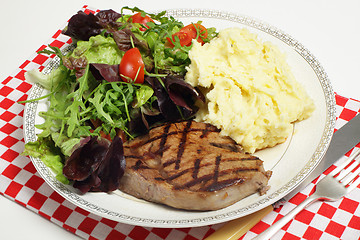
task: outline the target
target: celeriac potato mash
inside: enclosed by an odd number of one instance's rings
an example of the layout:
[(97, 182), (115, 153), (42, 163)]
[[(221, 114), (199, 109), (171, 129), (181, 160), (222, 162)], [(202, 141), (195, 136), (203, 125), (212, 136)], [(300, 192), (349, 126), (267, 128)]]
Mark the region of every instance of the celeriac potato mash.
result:
[(285, 141), (292, 130), (292, 123), (308, 118), (315, 108), (312, 100), (307, 94), (302, 85), (296, 81), (284, 56), (276, 46), (269, 42), (262, 42), (256, 34), (250, 32), (246, 29), (230, 28), (219, 32), (219, 36), (203, 46), (195, 41), (189, 55), (191, 63), (187, 70), (185, 80), (193, 86), (201, 89), (206, 98), (206, 104), (202, 104), (196, 116), (196, 121), (202, 121), (212, 124), (221, 129), (221, 133), (234, 139), (237, 143), (242, 145), (246, 152), (252, 153), (260, 149), (274, 146)]

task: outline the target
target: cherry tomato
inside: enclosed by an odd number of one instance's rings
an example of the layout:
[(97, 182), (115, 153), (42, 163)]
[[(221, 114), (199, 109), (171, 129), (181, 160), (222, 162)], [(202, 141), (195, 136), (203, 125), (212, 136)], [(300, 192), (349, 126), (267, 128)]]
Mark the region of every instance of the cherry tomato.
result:
[(146, 24), (149, 22), (154, 22), (150, 17), (146, 15), (145, 17), (142, 17), (140, 12), (138, 13), (137, 13), (130, 17), (129, 20), (130, 21), (134, 23), (139, 23), (145, 26), (146, 28), (142, 27), (141, 26), (140, 30), (144, 31), (147, 30), (145, 29), (150, 27)]
[(172, 40), (169, 38), (167, 38), (168, 41), (172, 47), (174, 47), (173, 40), (175, 43), (176, 39), (176, 35), (179, 39), (181, 47), (182, 46), (190, 46), (191, 44), (192, 39), (193, 39), (189, 34), (185, 32), (180, 31), (175, 33), (172, 36)]
[[(187, 33), (194, 39), (198, 36), (198, 37), (197, 40), (199, 42), (202, 44), (204, 44), (203, 38), (204, 39), (206, 39), (208, 37), (208, 33), (206, 28), (202, 25), (197, 23), (193, 23), (184, 27), (179, 31)], [(199, 37), (198, 35), (198, 31), (199, 33)]]
[(128, 82), (143, 83), (144, 81), (144, 66), (145, 66), (140, 52), (138, 48), (131, 48), (130, 50), (126, 51), (124, 55), (121, 60), (119, 67), (119, 72), (123, 81)]

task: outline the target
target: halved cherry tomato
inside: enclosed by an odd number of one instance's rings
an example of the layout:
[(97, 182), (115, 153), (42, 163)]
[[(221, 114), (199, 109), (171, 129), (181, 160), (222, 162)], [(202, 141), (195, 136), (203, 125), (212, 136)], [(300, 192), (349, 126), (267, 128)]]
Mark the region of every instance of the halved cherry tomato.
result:
[(197, 23), (193, 23), (186, 26), (180, 29), (180, 31), (173, 34), (172, 36), (172, 40), (169, 38), (167, 38), (168, 42), (170, 43), (171, 47), (174, 47), (173, 41), (175, 41), (175, 36), (178, 36), (180, 41), (181, 46), (190, 46), (192, 42), (192, 39), (195, 39), (203, 45), (205, 43), (203, 39), (205, 39), (208, 37), (208, 33), (206, 28), (202, 25)]
[(169, 38), (167, 38), (168, 41), (173, 48), (174, 46), (173, 42), (175, 42), (177, 36), (179, 39), (181, 47), (182, 46), (190, 46), (191, 44), (192, 38), (189, 34), (185, 32), (180, 31), (175, 33), (172, 36), (172, 40)]
[[(204, 43), (203, 39), (205, 39), (208, 37), (208, 33), (206, 28), (202, 25), (197, 23), (193, 23), (184, 27), (179, 31), (187, 33), (191, 36), (191, 38), (195, 39), (197, 36), (197, 41), (201, 43), (201, 44), (205, 44)], [(198, 34), (199, 32), (199, 36)]]
[(139, 49), (134, 47), (125, 52), (125, 53), (121, 60), (119, 67), (119, 71), (121, 78), (124, 82), (128, 82), (143, 83), (144, 81), (144, 68), (145, 66), (140, 52)]
[(146, 15), (145, 17), (141, 16), (141, 12), (137, 13), (130, 17), (128, 21), (130, 21), (134, 23), (139, 23), (145, 26), (146, 28), (141, 27), (140, 30), (145, 31), (147, 27), (148, 28), (150, 27), (146, 24), (149, 22), (155, 22), (150, 17)]

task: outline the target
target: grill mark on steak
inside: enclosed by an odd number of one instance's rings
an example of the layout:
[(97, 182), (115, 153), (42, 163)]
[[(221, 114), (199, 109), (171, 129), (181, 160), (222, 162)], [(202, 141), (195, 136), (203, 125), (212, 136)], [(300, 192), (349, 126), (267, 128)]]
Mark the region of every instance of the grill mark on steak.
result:
[(194, 163), (194, 169), (192, 174), (192, 178), (195, 179), (198, 177), (198, 173), (200, 168), (201, 159), (197, 158)]
[(192, 122), (190, 119), (186, 124), (184, 130), (183, 130), (181, 139), (179, 145), (178, 151), (177, 153), (177, 157), (175, 163), (175, 168), (176, 170), (180, 168), (181, 159), (185, 149), (186, 140), (188, 131), (193, 131), (190, 129)]
[[(234, 184), (234, 179), (228, 179), (226, 180), (214, 183), (206, 187), (200, 189), (200, 190), (210, 192), (212, 192), (225, 188)], [(236, 182), (239, 184), (243, 183), (244, 181), (244, 179), (238, 179)]]
[(239, 146), (235, 144), (228, 144), (222, 143), (210, 142), (209, 144), (215, 147), (216, 147), (232, 151), (233, 152), (240, 152)]
[(192, 180), (185, 183), (186, 184), (180, 185), (176, 185), (175, 184), (174, 189), (179, 190), (189, 188), (194, 186), (198, 184), (202, 184), (206, 183), (214, 178), (212, 174), (209, 174)]
[(149, 167), (143, 164), (144, 163), (140, 160), (139, 159), (133, 167), (132, 165), (132, 169), (136, 170), (136, 171), (140, 169), (149, 169)]
[(162, 157), (164, 152), (171, 146), (167, 146), (165, 145), (159, 148), (159, 149), (152, 153), (156, 154), (154, 155), (159, 155), (159, 157)]
[(209, 133), (214, 131), (216, 132), (220, 131), (219, 129), (215, 128), (216, 127), (210, 125), (206, 125), (204, 129), (202, 131), (202, 135), (199, 137), (202, 138), (206, 137)]
[(217, 155), (215, 162), (215, 166), (213, 178), (213, 182), (216, 183), (218, 180), (219, 170), (221, 159), (221, 155), (219, 155), (218, 157)]
[[(218, 172), (216, 177), (215, 178), (215, 174), (208, 174), (203, 176), (199, 178), (194, 179), (183, 184), (184, 185), (179, 185), (175, 186), (175, 189), (179, 190), (188, 188), (193, 187), (198, 184), (206, 185), (206, 183), (212, 180), (214, 182), (210, 184), (210, 185), (202, 187), (198, 190), (211, 192), (225, 187), (231, 184), (244, 182), (244, 179), (238, 178), (239, 177), (230, 178), (226, 180), (218, 182), (217, 180), (218, 178), (219, 177), (227, 175), (232, 172), (255, 172), (259, 170), (256, 168), (238, 168), (236, 169), (230, 169), (219, 172)], [(186, 170), (182, 171), (181, 175), (176, 174), (178, 175), (175, 177), (179, 177), (187, 172), (188, 172), (189, 169)], [(172, 181), (176, 178), (171, 178)], [(220, 162), (221, 161), (221, 157), (219, 161)], [(170, 180), (169, 178), (165, 180)]]
[(159, 149), (160, 157), (162, 157), (166, 147), (165, 146), (167, 139), (169, 135), (168, 135), (170, 127), (172, 126), (170, 124), (164, 127), (163, 135), (162, 133), (161, 137), (161, 140), (159, 145)]
[[(249, 156), (246, 158), (242, 158), (241, 161), (248, 161), (259, 160), (259, 158), (255, 156)], [(230, 161), (228, 162), (233, 161), (239, 161), (239, 158), (225, 158), (221, 161)]]
[[(196, 180), (197, 176), (200, 166), (200, 161), (202, 160), (198, 159), (196, 160), (199, 160), (199, 165), (198, 167), (190, 168), (186, 169), (167, 178), (167, 180), (174, 180), (191, 171), (192, 169), (193, 171), (192, 176), (194, 180), (195, 178)], [(205, 164), (203, 165), (201, 166), (203, 167), (211, 165), (209, 164)], [(174, 163), (173, 161), (172, 163)], [(195, 175), (196, 173), (196, 177)]]
[(190, 171), (192, 169), (186, 169), (182, 171), (167, 178), (167, 180), (171, 181), (179, 177), (180, 177)]
[[(137, 147), (141, 147), (141, 145), (144, 145), (158, 140), (161, 139), (167, 138), (173, 135), (182, 134), (185, 132), (185, 129), (183, 130), (172, 131), (167, 133), (163, 133), (159, 135), (152, 137), (143, 142), (142, 141), (140, 146), (140, 143), (136, 145), (133, 145), (132, 148)], [(191, 128), (186, 131), (187, 133), (192, 132), (203, 132), (203, 134), (199, 137), (206, 137), (206, 135), (212, 132), (220, 132), (220, 130), (215, 128), (209, 128), (209, 129), (205, 131), (204, 129), (200, 128)], [(124, 146), (124, 148), (129, 148), (129, 146)], [(205, 134), (204, 136), (204, 132), (206, 132)], [(170, 124), (169, 127), (170, 129)], [(165, 142), (166, 144), (166, 141)]]
[(165, 181), (165, 179), (161, 177), (155, 177), (154, 179), (157, 181), (162, 182), (160, 181)]
[(174, 159), (163, 163), (163, 166), (164, 168), (169, 166), (175, 163), (176, 161), (176, 159)]

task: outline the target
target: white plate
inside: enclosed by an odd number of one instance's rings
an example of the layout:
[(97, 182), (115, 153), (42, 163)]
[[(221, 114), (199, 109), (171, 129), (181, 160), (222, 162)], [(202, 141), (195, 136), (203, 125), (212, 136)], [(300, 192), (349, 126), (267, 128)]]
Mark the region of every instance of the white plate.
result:
[[(285, 143), (256, 153), (264, 161), (265, 169), (274, 171), (269, 183), (271, 187), (267, 194), (262, 196), (254, 194), (226, 208), (215, 211), (197, 212), (179, 210), (137, 199), (117, 191), (111, 194), (101, 193), (87, 193), (82, 195), (75, 189), (56, 180), (53, 173), (39, 159), (31, 158), (38, 172), (52, 188), (72, 203), (95, 214), (123, 223), (152, 227), (193, 227), (220, 223), (244, 216), (261, 209), (279, 200), (303, 181), (320, 162), (330, 142), (333, 132), (335, 120), (335, 99), (333, 90), (325, 72), (317, 60), (304, 46), (287, 34), (274, 27), (249, 17), (237, 15), (230, 13), (211, 10), (178, 9), (168, 11), (168, 14), (180, 20), (185, 24), (202, 20), (204, 25), (208, 27), (215, 26), (218, 30), (229, 27), (244, 27), (259, 35), (261, 39), (270, 41), (281, 49), (287, 55), (289, 63), (297, 80), (303, 85), (315, 103), (316, 109), (310, 118), (294, 125), (294, 129), (292, 134)], [(42, 121), (42, 118), (38, 117), (38, 112), (46, 109), (46, 101), (39, 101), (26, 104), (24, 120), (24, 128), (25, 142), (34, 141), (38, 132), (34, 125)], [(43, 89), (36, 84), (31, 91), (28, 99), (34, 99), (44, 94)], [(48, 71), (57, 65), (55, 61), (47, 66)]]

